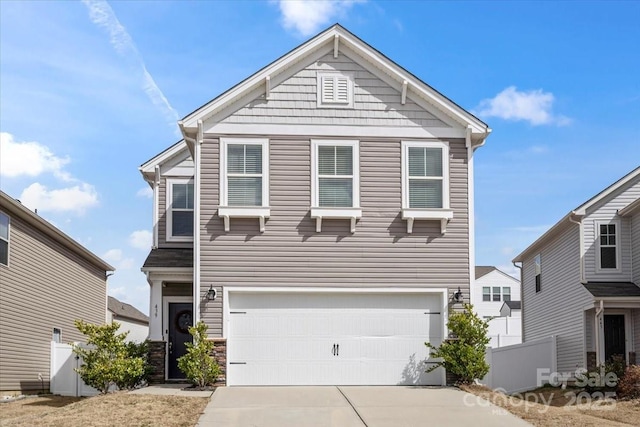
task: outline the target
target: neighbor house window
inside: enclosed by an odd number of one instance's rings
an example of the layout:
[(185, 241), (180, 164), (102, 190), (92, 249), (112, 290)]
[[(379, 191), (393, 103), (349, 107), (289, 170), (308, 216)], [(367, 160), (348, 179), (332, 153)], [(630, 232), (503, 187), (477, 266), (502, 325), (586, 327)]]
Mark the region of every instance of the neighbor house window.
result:
[(320, 107), (324, 106), (337, 107), (353, 107), (353, 92), (354, 90), (353, 75), (349, 74), (332, 72), (319, 72), (317, 76), (317, 92), (318, 101), (317, 105)]
[(448, 144), (441, 142), (423, 142), (403, 141), (403, 208), (432, 210), (449, 208)]
[(167, 241), (190, 241), (193, 239), (194, 223), (194, 187), (193, 180), (182, 180), (172, 179), (167, 181), (167, 200), (168, 204), (167, 211)]
[(503, 287), (502, 289), (503, 301), (511, 301), (511, 294), (510, 287)]
[(358, 141), (339, 141), (313, 140), (312, 145), (312, 151), (314, 160), (312, 177), (313, 181), (312, 194), (314, 207), (327, 208), (352, 208), (359, 207), (359, 176)]
[(493, 287), (493, 293), (492, 298), (494, 302), (497, 301), (501, 301), (500, 287)]
[(483, 287), (483, 301), (487, 302), (490, 301), (491, 301), (491, 288), (489, 287)]
[(221, 145), (222, 154), (221, 169), (221, 206), (230, 207), (244, 207), (251, 208), (268, 206), (268, 193), (269, 187), (268, 176), (269, 172), (268, 153), (268, 139), (248, 139), (224, 138)]
[(539, 253), (535, 258), (535, 291), (540, 293), (541, 289), (541, 257)]
[(609, 224), (597, 224), (599, 233), (599, 265), (600, 269), (618, 269), (617, 256), (617, 228), (616, 224), (611, 223)]
[(9, 249), (9, 227), (10, 221), (8, 216), (0, 211), (0, 263), (8, 267)]

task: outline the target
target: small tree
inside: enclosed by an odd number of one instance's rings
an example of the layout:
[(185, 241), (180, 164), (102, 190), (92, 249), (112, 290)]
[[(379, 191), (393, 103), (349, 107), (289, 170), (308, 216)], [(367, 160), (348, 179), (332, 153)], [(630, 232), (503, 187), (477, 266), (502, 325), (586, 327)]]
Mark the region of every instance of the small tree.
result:
[(466, 303), (462, 312), (450, 312), (447, 326), (452, 336), (437, 347), (428, 342), (424, 344), (431, 350), (432, 357), (443, 359), (438, 362), (426, 371), (431, 372), (439, 367), (443, 367), (449, 372), (458, 376), (458, 382), (465, 384), (471, 383), (476, 379), (481, 379), (489, 372), (489, 366), (485, 359), (486, 347), (490, 340), (487, 335), (488, 327), (488, 322), (483, 320), (474, 313), (472, 305)]
[(189, 332), (193, 338), (193, 343), (186, 343), (186, 354), (178, 359), (178, 367), (195, 386), (202, 388), (209, 385), (213, 385), (220, 373), (220, 369), (217, 363), (211, 355), (214, 348), (214, 343), (207, 339), (207, 325), (200, 321), (194, 326), (189, 328)]
[(124, 342), (129, 332), (116, 333), (120, 326), (116, 321), (110, 324), (98, 325), (87, 323), (81, 320), (76, 320), (75, 324), (79, 331), (87, 337), (87, 347), (73, 345), (73, 351), (84, 360), (82, 366), (76, 370), (86, 384), (96, 389), (102, 394), (106, 394), (113, 385), (121, 389), (127, 389), (135, 387), (144, 379), (146, 371), (146, 361), (144, 357), (130, 355), (130, 351), (133, 347)]

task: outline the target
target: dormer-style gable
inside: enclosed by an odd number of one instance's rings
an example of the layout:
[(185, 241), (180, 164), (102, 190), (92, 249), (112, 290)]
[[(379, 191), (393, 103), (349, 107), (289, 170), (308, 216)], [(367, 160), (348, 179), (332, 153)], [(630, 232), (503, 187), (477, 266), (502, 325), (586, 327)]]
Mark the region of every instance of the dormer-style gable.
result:
[[(390, 136), (405, 138), (465, 138), (469, 146), (481, 146), (491, 130), (486, 124), (389, 59), (341, 26), (336, 24), (293, 50), (182, 119), (179, 124), (190, 150), (194, 152), (193, 144), (207, 133), (227, 134), (231, 133), (313, 135), (321, 134), (345, 137), (357, 135)], [(304, 94), (310, 94), (316, 109), (330, 108), (336, 112), (330, 115), (336, 120), (319, 122), (302, 120), (295, 126), (283, 126), (271, 119), (262, 123), (224, 120), (243, 109), (264, 109), (270, 106), (277, 106), (283, 85), (291, 84), (291, 77), (299, 79), (299, 83), (306, 87), (301, 92), (300, 103), (304, 104)], [(360, 127), (357, 115), (350, 116), (348, 112), (358, 102), (367, 103), (365, 91), (359, 91), (371, 80), (382, 82), (386, 87), (383, 101), (393, 105), (384, 115), (388, 120), (389, 110), (414, 123), (402, 129), (379, 127), (369, 131)], [(317, 65), (313, 75), (303, 73), (313, 64)], [(404, 108), (409, 104), (416, 107), (412, 109)], [(373, 113), (368, 119), (376, 118)], [(340, 66), (346, 62), (345, 69)]]

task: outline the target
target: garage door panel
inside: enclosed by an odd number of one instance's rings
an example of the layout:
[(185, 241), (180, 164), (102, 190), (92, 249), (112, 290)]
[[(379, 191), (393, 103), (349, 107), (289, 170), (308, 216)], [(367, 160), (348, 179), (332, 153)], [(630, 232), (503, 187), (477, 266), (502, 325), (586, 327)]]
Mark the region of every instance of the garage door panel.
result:
[(230, 364), (227, 378), (229, 385), (278, 385), (441, 384), (442, 370), (425, 375), (425, 360), (430, 356), (424, 341), (435, 343), (442, 341), (441, 297), (433, 294), (283, 293), (262, 292), (258, 293), (231, 292), (229, 296), (229, 310), (246, 314), (231, 314), (229, 321), (227, 349)]

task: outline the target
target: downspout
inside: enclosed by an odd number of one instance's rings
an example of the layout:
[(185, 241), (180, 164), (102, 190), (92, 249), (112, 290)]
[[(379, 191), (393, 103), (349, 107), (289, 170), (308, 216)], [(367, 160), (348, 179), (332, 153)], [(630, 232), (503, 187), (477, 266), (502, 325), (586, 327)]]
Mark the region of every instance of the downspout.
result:
[[(569, 221), (578, 225), (579, 227), (579, 258), (580, 280), (580, 284), (585, 284), (584, 263), (584, 242), (583, 229), (582, 218), (577, 215), (573, 210), (568, 217)], [(574, 220), (574, 216), (581, 219)]]
[(194, 326), (201, 320), (200, 305), (200, 237), (201, 181), (201, 146), (204, 138), (203, 129), (203, 123), (200, 119), (198, 122), (198, 131), (197, 138), (194, 149), (194, 233), (193, 286), (193, 318)]
[(159, 200), (160, 178), (160, 169), (159, 165), (155, 165), (155, 174), (153, 186), (153, 242), (152, 249), (156, 249), (158, 246), (159, 237), (158, 234), (159, 210)]
[(474, 201), (474, 164), (473, 159), (474, 149), (471, 138), (472, 132), (471, 126), (466, 126), (465, 143), (467, 149), (468, 173), (468, 238), (469, 280), (469, 302), (472, 306), (474, 302), (475, 282), (475, 224)]

